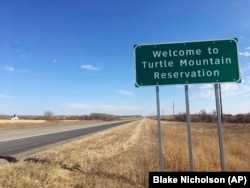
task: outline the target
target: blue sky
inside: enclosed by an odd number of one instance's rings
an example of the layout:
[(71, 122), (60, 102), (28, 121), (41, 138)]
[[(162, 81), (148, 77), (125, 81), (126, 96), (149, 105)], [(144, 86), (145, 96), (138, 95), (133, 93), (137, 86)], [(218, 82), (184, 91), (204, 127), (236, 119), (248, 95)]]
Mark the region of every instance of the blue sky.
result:
[[(222, 95), (223, 113), (250, 113), (250, 0), (223, 0), (219, 1), (213, 0), (209, 1), (191, 0), (147, 0), (143, 1), (125, 0), (71, 0), (0, 0), (0, 114), (35, 115), (43, 115), (44, 111), (51, 110), (56, 115), (81, 115), (95, 112), (122, 115), (156, 115), (156, 100), (155, 87), (135, 87), (135, 77), (134, 44), (172, 43), (190, 41), (199, 41), (232, 38), (237, 38), (240, 70), (242, 82), (222, 84)], [(190, 109), (191, 113), (197, 113), (204, 109), (210, 114), (216, 109), (213, 84), (196, 84), (189, 85)], [(160, 107), (162, 115), (173, 114), (173, 105), (175, 113), (185, 112), (185, 94), (183, 85), (160, 86)]]

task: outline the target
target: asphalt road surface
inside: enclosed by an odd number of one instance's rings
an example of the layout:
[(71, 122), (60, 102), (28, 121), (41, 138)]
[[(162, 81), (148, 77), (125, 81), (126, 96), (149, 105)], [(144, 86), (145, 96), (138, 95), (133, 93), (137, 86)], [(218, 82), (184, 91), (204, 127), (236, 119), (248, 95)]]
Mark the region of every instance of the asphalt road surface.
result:
[(32, 136), (16, 139), (0, 140), (0, 157), (3, 156), (8, 156), (15, 155), (21, 153), (26, 152), (30, 150), (48, 145), (78, 137), (86, 135), (92, 133), (110, 128), (121, 125), (131, 122), (132, 121), (121, 121), (123, 122), (118, 122), (108, 123), (96, 126), (92, 126), (70, 130), (52, 133), (48, 133), (41, 135), (36, 136)]

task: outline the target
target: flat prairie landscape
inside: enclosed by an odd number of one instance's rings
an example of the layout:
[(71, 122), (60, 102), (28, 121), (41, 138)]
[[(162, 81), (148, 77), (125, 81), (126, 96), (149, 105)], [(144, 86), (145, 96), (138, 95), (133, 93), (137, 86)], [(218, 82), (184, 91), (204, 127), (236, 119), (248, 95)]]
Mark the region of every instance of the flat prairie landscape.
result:
[(26, 128), (30, 128), (46, 126), (53, 126), (68, 125), (85, 124), (99, 122), (104, 122), (101, 120), (55, 120), (51, 121), (41, 120), (30, 120), (22, 119), (14, 120), (4, 119), (0, 119), (0, 131), (3, 130), (19, 129)]
[[(124, 125), (99, 132), (51, 149), (34, 154), (25, 158), (20, 158), (16, 156), (17, 161), (1, 167), (0, 176), (0, 187), (15, 187), (19, 188), (48, 187), (62, 188), (77, 187), (108, 187), (115, 188), (120, 187), (129, 188), (133, 187), (144, 188), (148, 187), (148, 171), (160, 171), (159, 162), (157, 120), (145, 118)], [(163, 161), (164, 171), (190, 171), (187, 132), (187, 124), (182, 122), (161, 121), (163, 150)], [(194, 171), (221, 171), (217, 124), (211, 123), (192, 123), (192, 139), (193, 153)], [(250, 124), (231, 124), (225, 123), (223, 126), (223, 136), (225, 164), (226, 171), (250, 171)]]
[(5, 119), (1, 119), (0, 122), (0, 124), (4, 124), (9, 123), (10, 124), (25, 123), (42, 123), (46, 121), (47, 120), (26, 120), (22, 119), (14, 120)]

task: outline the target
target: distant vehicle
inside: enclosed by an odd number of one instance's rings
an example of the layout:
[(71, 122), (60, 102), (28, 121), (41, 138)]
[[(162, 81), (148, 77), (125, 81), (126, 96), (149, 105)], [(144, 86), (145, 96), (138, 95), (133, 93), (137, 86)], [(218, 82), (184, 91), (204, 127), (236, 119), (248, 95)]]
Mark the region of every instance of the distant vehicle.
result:
[(13, 116), (14, 117), (9, 118), (12, 120), (18, 120), (19, 119), (15, 113)]

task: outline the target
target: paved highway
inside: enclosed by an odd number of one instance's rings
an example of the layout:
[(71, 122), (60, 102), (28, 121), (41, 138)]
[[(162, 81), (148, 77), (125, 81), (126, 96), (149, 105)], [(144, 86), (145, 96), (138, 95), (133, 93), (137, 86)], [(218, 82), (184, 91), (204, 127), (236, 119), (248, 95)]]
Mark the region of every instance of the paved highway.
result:
[(99, 131), (131, 122), (132, 121), (124, 121), (120, 122), (107, 123), (100, 125), (96, 126), (92, 126), (70, 130), (51, 133), (47, 133), (42, 135), (35, 136), (31, 136), (17, 139), (0, 140), (0, 156), (9, 156), (14, 155), (34, 149), (48, 145), (53, 144), (57, 142), (63, 141), (82, 136)]

